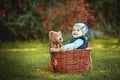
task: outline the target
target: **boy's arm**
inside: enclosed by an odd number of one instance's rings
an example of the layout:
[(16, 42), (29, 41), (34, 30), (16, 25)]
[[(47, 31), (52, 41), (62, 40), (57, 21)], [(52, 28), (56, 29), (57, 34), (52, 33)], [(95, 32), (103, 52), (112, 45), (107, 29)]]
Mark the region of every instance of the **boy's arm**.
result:
[(79, 39), (77, 40), (72, 43), (67, 44), (61, 47), (64, 49), (67, 50), (72, 50), (76, 49), (82, 45), (84, 41), (81, 39)]

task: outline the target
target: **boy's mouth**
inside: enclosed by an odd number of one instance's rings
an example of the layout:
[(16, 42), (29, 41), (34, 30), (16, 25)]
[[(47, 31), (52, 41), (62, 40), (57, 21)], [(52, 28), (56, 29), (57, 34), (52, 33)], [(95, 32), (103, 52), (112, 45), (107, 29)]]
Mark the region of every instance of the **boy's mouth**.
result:
[(77, 35), (77, 33), (74, 33), (74, 35)]

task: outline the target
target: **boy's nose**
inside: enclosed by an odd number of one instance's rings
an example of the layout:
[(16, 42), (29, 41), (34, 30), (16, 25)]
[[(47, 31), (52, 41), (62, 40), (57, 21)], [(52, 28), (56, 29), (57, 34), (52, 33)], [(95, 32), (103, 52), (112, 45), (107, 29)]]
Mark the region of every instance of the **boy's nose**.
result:
[(74, 33), (77, 33), (77, 31), (74, 31)]

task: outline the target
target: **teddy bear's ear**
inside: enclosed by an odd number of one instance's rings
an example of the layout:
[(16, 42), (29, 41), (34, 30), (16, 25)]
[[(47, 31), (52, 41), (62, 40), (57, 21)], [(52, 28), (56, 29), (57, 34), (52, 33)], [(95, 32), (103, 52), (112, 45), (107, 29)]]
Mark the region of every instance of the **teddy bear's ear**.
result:
[(60, 34), (62, 34), (62, 32), (60, 31), (57, 32)]
[(51, 36), (54, 32), (55, 31), (50, 31), (49, 33), (49, 37), (51, 37)]

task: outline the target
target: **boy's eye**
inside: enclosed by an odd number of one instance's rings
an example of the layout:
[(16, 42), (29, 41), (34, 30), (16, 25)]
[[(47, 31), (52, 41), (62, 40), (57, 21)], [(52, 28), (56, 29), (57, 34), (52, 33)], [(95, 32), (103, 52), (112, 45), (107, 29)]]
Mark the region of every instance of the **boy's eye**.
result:
[(76, 31), (81, 31), (79, 29)]
[(75, 29), (71, 30), (74, 31), (75, 31)]

